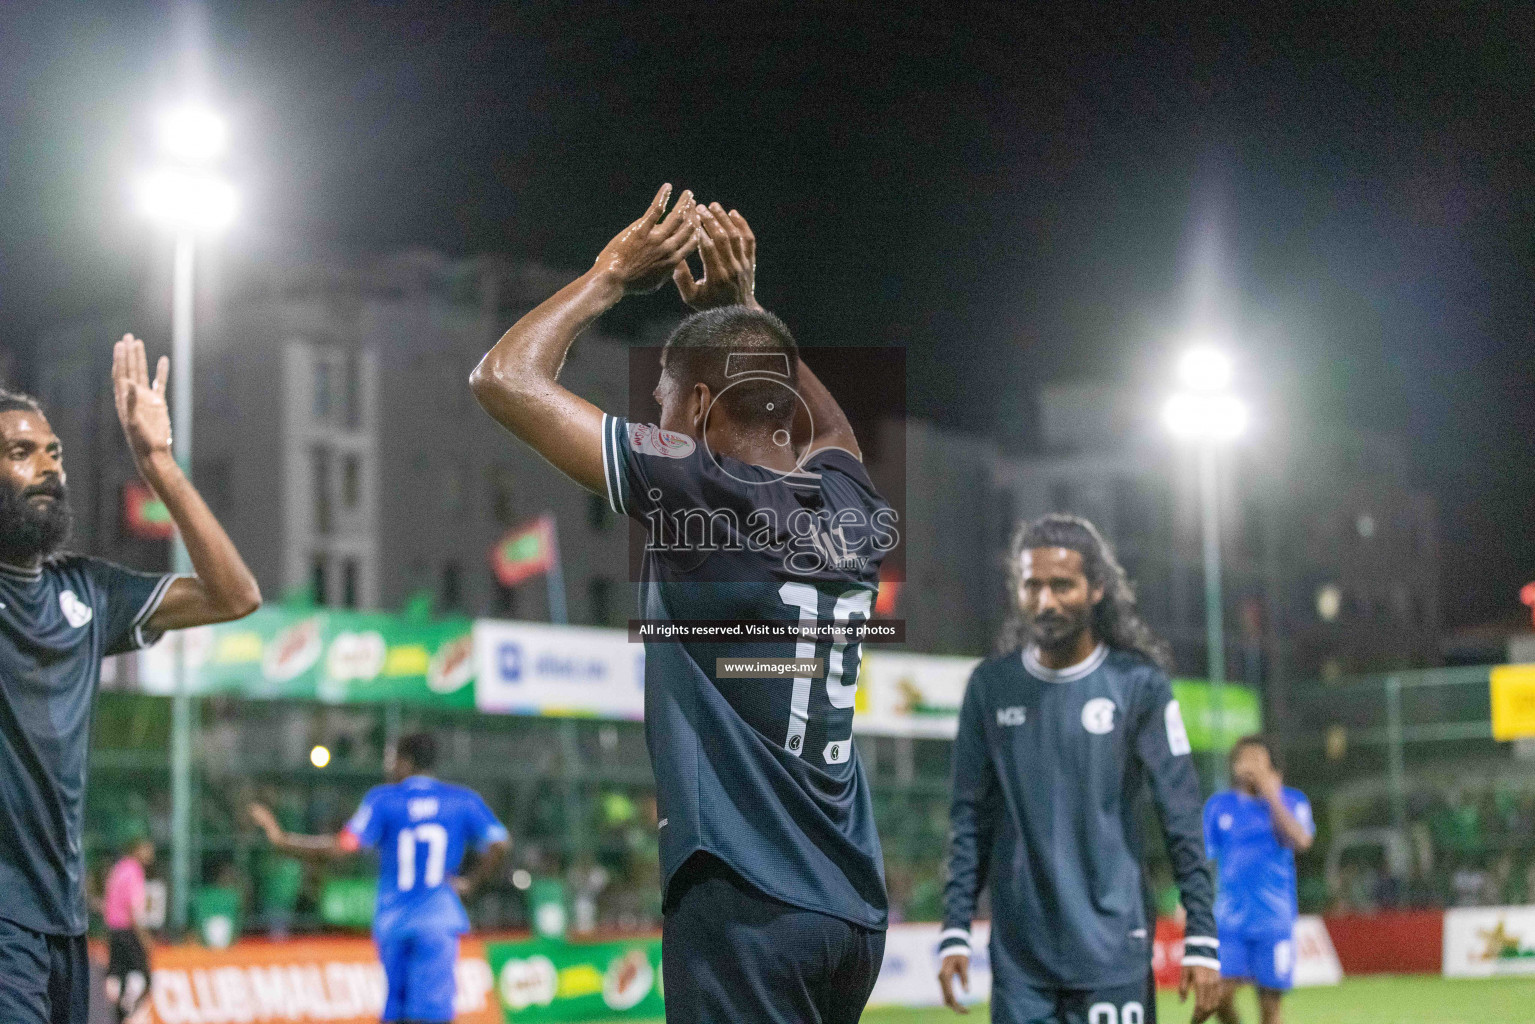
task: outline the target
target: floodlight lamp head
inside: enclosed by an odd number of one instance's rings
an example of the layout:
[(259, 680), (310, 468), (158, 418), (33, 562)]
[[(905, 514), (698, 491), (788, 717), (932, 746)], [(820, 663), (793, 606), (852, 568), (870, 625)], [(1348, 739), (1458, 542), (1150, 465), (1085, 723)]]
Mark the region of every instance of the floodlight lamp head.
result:
[(216, 175), (178, 168), (162, 168), (143, 177), (138, 184), (138, 204), (145, 215), (164, 226), (180, 231), (215, 230), (228, 226), (238, 213), (238, 195), (231, 184)]
[(223, 119), (209, 108), (195, 103), (188, 103), (164, 111), (157, 120), (157, 142), (166, 156), (188, 163), (207, 163), (222, 155), (227, 145), (228, 129)]
[(1220, 392), (1230, 385), (1233, 374), (1232, 360), (1223, 350), (1207, 344), (1200, 344), (1185, 350), (1179, 359), (1178, 376), (1181, 385), (1196, 392)]

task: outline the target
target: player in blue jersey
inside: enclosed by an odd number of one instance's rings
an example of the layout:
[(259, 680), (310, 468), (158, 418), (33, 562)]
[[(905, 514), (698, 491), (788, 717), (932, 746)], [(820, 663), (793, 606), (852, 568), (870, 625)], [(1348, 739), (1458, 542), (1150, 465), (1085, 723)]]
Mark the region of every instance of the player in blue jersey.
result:
[(1238, 1024), (1232, 997), (1237, 986), (1248, 981), (1256, 986), (1262, 1024), (1280, 1024), (1282, 995), (1291, 988), (1295, 963), (1293, 928), (1298, 913), (1295, 853), (1309, 850), (1315, 835), (1310, 803), (1301, 791), (1285, 786), (1266, 741), (1257, 735), (1241, 738), (1229, 752), (1233, 788), (1215, 794), (1207, 801), (1202, 819), (1208, 855), (1219, 864), (1219, 883), (1215, 909), (1220, 944), (1219, 956), (1225, 989), (1218, 1015), (1223, 1024)]
[(978, 665), (965, 690), (953, 755), (953, 796), (939, 981), (945, 1003), (962, 1013), (955, 984), (968, 985), (971, 922), (983, 885), (991, 891), (991, 1017), (996, 1024), (1149, 1024), (1155, 1011), (1151, 964), (1154, 923), (1142, 883), (1142, 794), (1149, 786), (1188, 919), (1181, 994), (1194, 990), (1196, 1023), (1214, 1012), (1220, 993), (1211, 883), (1200, 831), (1201, 798), (1186, 731), (1165, 670), (1165, 650), (1139, 618), (1133, 591), (1111, 549), (1089, 522), (1072, 516), (1054, 515), (1020, 526), (1011, 543), (1009, 563), (1016, 605), (1001, 654)]
[[(802, 359), (788, 328), (754, 301), (755, 240), (741, 215), (682, 196), (669, 214), (665, 185), (644, 215), (607, 244), (592, 269), (519, 320), (483, 359), (470, 384), (487, 412), (566, 474), (646, 529), (641, 599), (644, 620), (785, 621), (812, 628), (869, 619), (882, 557), (895, 544), (894, 513), (872, 487), (847, 417)], [(667, 1018), (689, 1024), (855, 1024), (880, 971), (887, 914), (882, 859), (867, 781), (851, 737), (861, 647), (854, 637), (646, 640), (645, 729), (657, 786), (663, 895), (663, 957)], [(696, 313), (682, 322), (663, 349), (656, 426), (613, 417), (558, 385), (557, 374), (576, 335), (625, 295), (657, 288), (670, 277)], [(685, 259), (697, 246), (704, 275), (695, 281)]]
[(90, 985), (86, 943), (83, 825), (91, 719), (103, 658), (148, 646), (167, 630), (239, 618), (260, 605), (260, 589), (232, 543), (173, 458), (166, 392), (168, 361), (162, 358), (151, 381), (143, 343), (129, 335), (117, 343), (112, 364), (116, 410), (139, 473), (163, 501), (190, 553), (195, 575), (146, 574), (63, 550), (72, 522), (62, 446), (36, 400), (0, 390), (0, 895), (0, 1020), (25, 1024), (86, 1020)]
[[(367, 847), (379, 852), (379, 877), (373, 933), (388, 984), (383, 1022), (444, 1022), (453, 1020), (459, 938), (470, 926), (460, 898), (492, 875), (510, 844), (508, 833), (476, 792), (429, 776), (436, 761), (436, 742), (430, 734), (418, 733), (400, 738), (387, 769), (391, 782), (371, 789), (339, 835), (311, 836), (284, 832), (268, 807), (253, 803), (249, 812), (276, 848), (293, 854), (342, 857)], [(458, 869), (471, 846), (479, 854), (471, 874), (459, 877)]]

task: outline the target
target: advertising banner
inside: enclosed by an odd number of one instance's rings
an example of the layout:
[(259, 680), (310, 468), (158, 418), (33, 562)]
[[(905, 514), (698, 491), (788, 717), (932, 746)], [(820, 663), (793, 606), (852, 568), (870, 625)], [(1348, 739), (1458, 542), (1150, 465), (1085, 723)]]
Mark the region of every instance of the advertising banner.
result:
[(240, 621), (189, 630), (140, 654), (138, 678), (145, 692), (168, 695), (174, 691), (175, 641), (184, 643), (194, 694), (233, 693), (256, 699), (311, 699), (329, 703), (395, 701), (469, 709), (474, 707), (472, 627), (469, 619), (436, 619), (332, 609), (269, 606)]
[(658, 937), (644, 937), (618, 941), (570, 944), (548, 940), (486, 943), (486, 954), (501, 1009), (507, 1022), (581, 1022), (614, 1019), (654, 1019), (664, 1016), (661, 980), (661, 944)]
[[(1317, 916), (1303, 915), (1296, 921), (1289, 950), (1277, 949), (1276, 956), (1289, 955), (1295, 957), (1293, 979), (1294, 987), (1330, 986), (1342, 983), (1343, 971), (1323, 920)], [(1165, 989), (1177, 988), (1181, 976), (1183, 948), (1183, 928), (1170, 919), (1159, 917), (1155, 929), (1152, 966), (1157, 987)]]
[(957, 717), (967, 681), (980, 659), (911, 654), (874, 649), (865, 644), (856, 700), (855, 731), (862, 734), (952, 739), (957, 732)]
[(575, 716), (638, 721), (644, 717), (644, 645), (630, 644), (625, 631), (598, 628), (557, 626), (498, 620), (477, 620), (474, 625), (474, 645), (478, 679), (474, 702), (481, 712), (571, 717)]
[[(871, 1006), (923, 1007), (943, 1005), (937, 977), (940, 965), (938, 948), (941, 924), (893, 924), (887, 932), (884, 960), (869, 1002)], [(962, 1001), (968, 1004), (987, 1001), (990, 997), (991, 975), (987, 945), (989, 941), (989, 922), (978, 922), (972, 928), (972, 951), (969, 970), (970, 992), (960, 994)]]
[(1486, 977), (1498, 975), (1535, 974), (1535, 906), (1507, 906), (1488, 908), (1457, 908), (1445, 912), (1443, 939), (1443, 974), (1450, 977)]
[[(163, 1024), (303, 1024), (321, 1020), (337, 1024), (376, 1024), (382, 1012), (386, 993), (384, 974), (371, 941), (360, 937), (279, 941), (242, 941), (220, 951), (194, 946), (158, 946), (154, 951), (150, 1004), (151, 1020)], [(456, 1020), (464, 1024), (501, 1024), (493, 992), (493, 977), (481, 942), (466, 937), (461, 946), (457, 970)]]
[[(1208, 682), (1201, 680), (1174, 680), (1172, 686), (1174, 697), (1179, 703), (1182, 716), (1192, 749), (1201, 751), (1229, 749), (1238, 738), (1261, 731), (1262, 723), (1260, 702), (1256, 691), (1244, 686), (1227, 683), (1220, 688), (1220, 707), (1216, 708), (1213, 689)], [(1223, 722), (1224, 729), (1217, 728)]]
[(1535, 736), (1535, 664), (1495, 666), (1490, 673), (1491, 722), (1494, 740), (1508, 741)]

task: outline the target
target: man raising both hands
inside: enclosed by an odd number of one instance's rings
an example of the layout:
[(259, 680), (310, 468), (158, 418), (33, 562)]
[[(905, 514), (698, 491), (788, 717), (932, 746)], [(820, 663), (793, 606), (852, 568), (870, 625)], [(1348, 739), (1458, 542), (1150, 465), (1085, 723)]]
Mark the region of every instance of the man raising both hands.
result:
[(117, 413), (139, 472), (165, 504), (191, 555), (195, 575), (184, 577), (135, 572), (102, 560), (63, 552), (71, 520), (61, 444), (36, 400), (0, 390), (0, 894), (0, 1019), (10, 1024), (84, 1021), (88, 1014), (90, 969), (87, 957), (82, 833), (91, 712), (103, 657), (151, 645), (164, 631), (241, 618), (260, 606), (258, 585), (230, 540), (174, 460), (165, 391), (169, 365), (163, 356), (151, 383), (143, 343), (126, 334), (113, 351), (113, 387)]
[[(755, 242), (743, 218), (716, 206), (695, 205), (689, 192), (663, 217), (670, 187), (662, 187), (647, 213), (608, 243), (593, 268), (516, 323), (482, 361), (471, 380), (476, 397), (492, 416), (570, 477), (647, 527), (641, 614), (647, 620), (779, 621), (825, 628), (869, 619), (892, 514), (864, 471), (856, 439), (840, 407), (804, 362), (788, 328), (753, 298)], [(880, 968), (887, 914), (882, 862), (868, 785), (851, 737), (860, 643), (828, 639), (646, 640), (645, 733), (657, 784), (663, 899), (663, 959), (667, 1018), (689, 1024), (856, 1024)], [(654, 289), (670, 277), (696, 313), (684, 320), (666, 343), (656, 398), (661, 410), (658, 424), (632, 423), (602, 411), (558, 385), (557, 372), (575, 335), (626, 294)], [(766, 676), (731, 675), (743, 663), (788, 670)], [(705, 273), (696, 281), (683, 261), (696, 245)], [(704, 535), (683, 525), (703, 519)]]

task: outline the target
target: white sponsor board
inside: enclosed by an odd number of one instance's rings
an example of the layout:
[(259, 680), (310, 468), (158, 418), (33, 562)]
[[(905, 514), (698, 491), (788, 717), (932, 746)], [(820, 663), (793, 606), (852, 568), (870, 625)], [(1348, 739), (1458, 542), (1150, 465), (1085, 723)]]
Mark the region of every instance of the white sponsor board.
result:
[(1452, 909), (1446, 912), (1443, 933), (1443, 974), (1450, 977), (1486, 977), (1500, 975), (1535, 974), (1535, 906), (1504, 906), (1506, 907)]
[(1293, 933), (1293, 945), (1296, 958), (1293, 979), (1294, 987), (1330, 986), (1340, 984), (1343, 979), (1343, 971), (1329, 934), (1321, 917), (1310, 915), (1302, 915), (1297, 919)]
[(477, 620), (473, 626), (477, 668), (476, 707), (483, 712), (535, 715), (569, 715), (640, 721), (643, 717), (644, 645), (628, 643), (624, 630), (542, 625), (498, 620)]
[[(938, 979), (939, 964), (938, 947), (941, 924), (892, 924), (887, 933), (883, 964), (869, 1001), (870, 1006), (896, 1006), (915, 1007), (943, 1005)], [(986, 1001), (990, 997), (991, 975), (987, 945), (989, 938), (989, 922), (977, 922), (972, 929), (972, 948), (969, 971), (970, 991), (958, 993), (966, 1004)]]
[(956, 735), (958, 712), (969, 676), (980, 659), (887, 652), (866, 643), (863, 648), (863, 666), (860, 673), (855, 731), (865, 734), (950, 739)]

